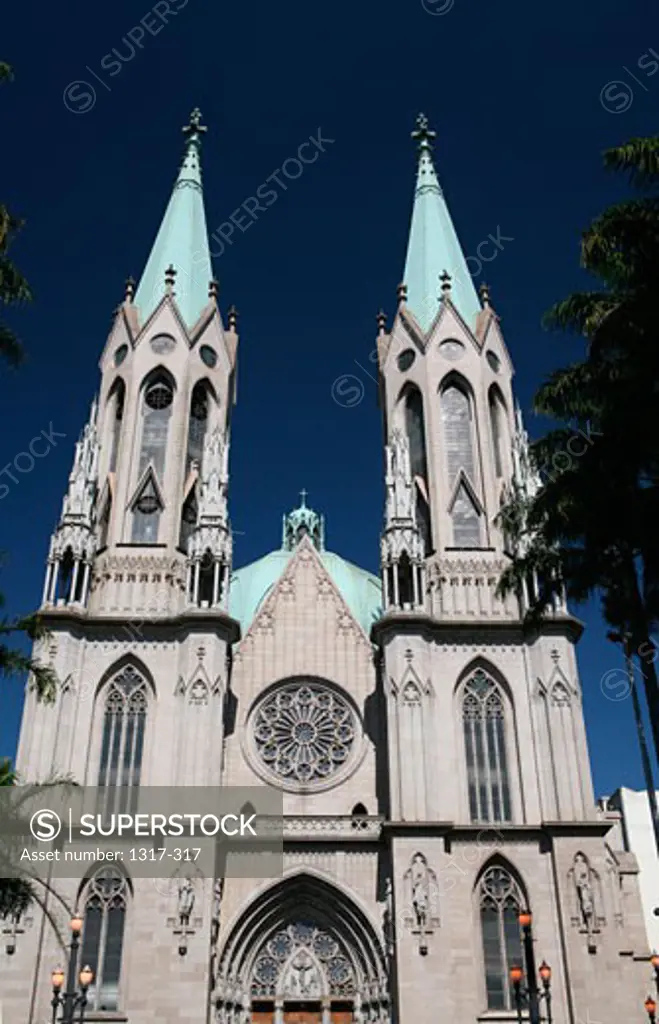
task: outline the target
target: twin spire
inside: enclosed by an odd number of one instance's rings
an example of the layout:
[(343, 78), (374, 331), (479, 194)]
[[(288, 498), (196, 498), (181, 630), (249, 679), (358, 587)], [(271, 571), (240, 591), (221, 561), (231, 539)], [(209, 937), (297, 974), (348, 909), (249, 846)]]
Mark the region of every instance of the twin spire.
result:
[[(173, 290), (180, 313), (189, 328), (193, 326), (209, 300), (209, 285), (214, 282), (203, 198), (200, 158), (202, 138), (207, 129), (202, 123), (200, 109), (194, 109), (184, 130), (185, 142), (182, 163), (163, 219), (134, 298), (143, 324), (166, 294)], [(406, 286), (405, 301), (422, 328), (427, 332), (435, 318), (441, 301), (440, 277), (444, 274), (450, 274), (450, 299), (470, 327), (482, 308), (437, 177), (432, 158), (432, 145), (436, 133), (429, 128), (426, 116), (420, 113), (412, 137), (418, 142), (418, 166), (411, 224), (403, 280)]]
[(192, 328), (209, 299), (209, 286), (213, 277), (203, 197), (200, 156), (202, 138), (207, 129), (202, 123), (200, 109), (195, 109), (190, 116), (189, 122), (182, 130), (185, 136), (183, 160), (169, 202), (134, 298), (143, 324), (170, 288), (174, 290), (178, 308), (187, 326)]
[(473, 328), (477, 316), (481, 311), (481, 305), (436, 174), (432, 158), (432, 145), (436, 133), (429, 128), (426, 116), (420, 113), (412, 136), (418, 143), (418, 168), (410, 232), (403, 280), (407, 288), (406, 303), (425, 332), (430, 329), (440, 305), (443, 274), (450, 275), (450, 296), (452, 302), (468, 325)]

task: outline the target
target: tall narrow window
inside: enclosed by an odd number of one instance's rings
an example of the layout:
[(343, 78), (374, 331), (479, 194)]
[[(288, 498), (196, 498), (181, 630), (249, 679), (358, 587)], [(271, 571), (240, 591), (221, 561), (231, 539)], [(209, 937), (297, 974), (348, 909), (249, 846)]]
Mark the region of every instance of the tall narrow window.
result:
[(141, 777), (145, 729), (148, 703), (146, 682), (133, 666), (127, 665), (110, 683), (105, 697), (103, 727), (98, 784), (99, 790), (108, 792), (100, 795), (101, 809), (109, 813), (126, 810), (134, 810), (137, 802), (137, 792)]
[(121, 428), (123, 419), (125, 398), (125, 386), (123, 381), (120, 377), (115, 383), (112, 389), (111, 423), (110, 448), (109, 471), (114, 472), (116, 468), (121, 435)]
[(187, 553), (189, 540), (194, 530), (197, 521), (198, 509), (194, 487), (193, 487), (183, 505), (181, 517), (179, 540), (179, 548), (183, 551)]
[(112, 499), (110, 494), (108, 494), (105, 501), (98, 525), (99, 547), (101, 549), (105, 548), (108, 542), (109, 530), (112, 507)]
[(441, 396), (441, 415), (443, 427), (449, 483), (451, 486), (462, 469), (474, 485), (476, 480), (473, 435), (472, 404), (469, 396), (463, 389), (455, 384), (448, 384), (443, 390)]
[(462, 708), (470, 815), (472, 822), (508, 822), (512, 821), (510, 785), (506, 747), (504, 702), (498, 686), (479, 668), (466, 683), (462, 704)]
[(148, 465), (152, 465), (159, 479), (162, 480), (164, 475), (166, 450), (169, 423), (172, 414), (173, 388), (167, 377), (163, 373), (154, 378), (145, 386), (142, 411), (142, 432), (138, 476), (141, 477)]
[(488, 398), (493, 452), (496, 476), (500, 479), (503, 475), (504, 458), (503, 454), (504, 432), (504, 408), (495, 388), (491, 387)]
[(483, 946), (487, 1007), (492, 1010), (514, 1010), (514, 995), (509, 977), (510, 968), (514, 964), (523, 965), (521, 936), (518, 916), (525, 903), (519, 886), (503, 866), (493, 865), (485, 871), (479, 886), (479, 904)]
[(473, 494), (476, 483), (476, 466), (472, 401), (468, 393), (456, 383), (448, 383), (441, 392), (440, 403), (449, 492), (453, 497), (449, 510), (453, 526), (453, 543), (455, 547), (472, 548), (481, 546), (481, 513)]
[(426, 555), (432, 549), (430, 509), (429, 504), (429, 491), (423, 403), (421, 394), (417, 388), (410, 388), (407, 392), (405, 400), (405, 427), (409, 446), (411, 470), (414, 484), (416, 521), (422, 537)]
[(119, 988), (128, 892), (127, 879), (117, 868), (103, 867), (90, 879), (85, 895), (81, 964), (91, 967), (94, 977), (87, 995), (90, 1008), (97, 1011), (116, 1011), (119, 1007)]
[(479, 547), (481, 543), (481, 521), (479, 512), (464, 482), (458, 488), (451, 510), (451, 514), (453, 525), (453, 542), (456, 547), (470, 548)]
[(186, 460), (186, 479), (194, 460), (199, 466), (202, 460), (204, 440), (208, 421), (208, 388), (204, 382), (200, 381), (194, 387), (191, 399), (188, 428), (188, 436)]
[(156, 544), (158, 540), (158, 533), (160, 517), (162, 510), (162, 503), (154, 481), (152, 472), (150, 472), (132, 506), (132, 528), (131, 539), (132, 543), (149, 544)]

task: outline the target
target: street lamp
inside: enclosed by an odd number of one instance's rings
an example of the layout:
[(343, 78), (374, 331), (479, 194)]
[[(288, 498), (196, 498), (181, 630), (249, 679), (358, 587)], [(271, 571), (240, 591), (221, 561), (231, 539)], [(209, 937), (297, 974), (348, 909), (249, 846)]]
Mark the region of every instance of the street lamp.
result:
[[(79, 1008), (79, 1023), (83, 1024), (85, 1009), (87, 1005), (87, 991), (93, 980), (93, 972), (89, 966), (85, 966), (81, 969), (76, 977), (78, 954), (83, 923), (83, 919), (76, 915), (70, 920), (71, 939), (70, 952), (67, 975), (60, 966), (51, 972), (51, 978), (53, 994), (51, 1003), (52, 1009), (52, 1024), (57, 1024), (58, 1009), (63, 1008), (59, 1024), (74, 1024), (75, 1012)], [(67, 991), (62, 991), (66, 979)], [(75, 989), (79, 984), (79, 992)]]
[(644, 1007), (647, 1013), (650, 1024), (656, 1024), (656, 1014), (657, 1004), (655, 1000), (649, 995), (645, 1001)]
[(528, 999), (529, 1015), (530, 1024), (540, 1024), (541, 1020), (540, 1011), (540, 1001), (544, 998), (546, 1009), (546, 1018), (547, 1024), (552, 1024), (551, 1003), (551, 993), (550, 988), (552, 971), (550, 966), (543, 960), (538, 972), (542, 983), (543, 991), (539, 992), (535, 963), (535, 957), (533, 945), (532, 926), (533, 918), (530, 909), (521, 910), (517, 918), (522, 929), (524, 956), (526, 967), (527, 986), (523, 994), (522, 991), (522, 980), (524, 973), (520, 965), (513, 965), (510, 970), (510, 979), (513, 987), (518, 1018), (521, 1022), (522, 994)]

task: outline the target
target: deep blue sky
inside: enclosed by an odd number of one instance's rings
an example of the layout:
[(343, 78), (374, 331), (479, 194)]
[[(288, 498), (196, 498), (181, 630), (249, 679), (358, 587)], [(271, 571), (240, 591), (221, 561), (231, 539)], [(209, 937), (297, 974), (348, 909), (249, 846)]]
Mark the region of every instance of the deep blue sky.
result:
[[(0, 91), (3, 145), (0, 198), (27, 221), (14, 255), (33, 286), (36, 302), (13, 318), (29, 352), (29, 365), (0, 377), (0, 467), (50, 424), (67, 437), (0, 502), (0, 542), (7, 554), (0, 580), (11, 611), (28, 611), (40, 598), (49, 534), (58, 515), (75, 442), (98, 382), (97, 362), (127, 275), (140, 275), (171, 188), (181, 152), (180, 128), (196, 104), (210, 128), (204, 146), (205, 204), (210, 228), (219, 225), (318, 128), (334, 142), (216, 262), (223, 312), (234, 302), (240, 311), (239, 389), (233, 432), (231, 500), (237, 566), (279, 545), (281, 516), (304, 486), (327, 519), (328, 546), (376, 572), (382, 508), (380, 421), (371, 362), (378, 307), (392, 313), (402, 271), (416, 159), (409, 135), (417, 111), (425, 110), (437, 132), (436, 163), (466, 253), (496, 230), (511, 238), (485, 272), (516, 368), (516, 391), (525, 411), (544, 374), (578, 354), (578, 342), (542, 332), (540, 316), (552, 302), (584, 283), (578, 268), (578, 232), (625, 188), (601, 170), (601, 149), (655, 130), (659, 85), (650, 48), (659, 49), (659, 23), (652, 0), (557, 0), (542, 6), (510, 0), (495, 4), (461, 0), (362, 3), (216, 3), (172, 0), (176, 15), (111, 77), (113, 46), (125, 61), (131, 52), (123, 37), (142, 19), (158, 29), (147, 0), (45, 5), (37, 0), (22, 0), (4, 14), (2, 58), (14, 65), (17, 81)], [(629, 702), (604, 698), (600, 680), (619, 663), (592, 609), (583, 610), (589, 628), (579, 650), (597, 793), (642, 783)], [(3, 683), (0, 722), (0, 754), (14, 753), (23, 687)], [(94, 85), (97, 102), (83, 113), (67, 110), (62, 93), (76, 79)], [(364, 399), (346, 409), (332, 398), (333, 382), (348, 373), (362, 381)], [(71, 105), (85, 108), (84, 85), (69, 92)], [(620, 690), (605, 676), (609, 697)]]

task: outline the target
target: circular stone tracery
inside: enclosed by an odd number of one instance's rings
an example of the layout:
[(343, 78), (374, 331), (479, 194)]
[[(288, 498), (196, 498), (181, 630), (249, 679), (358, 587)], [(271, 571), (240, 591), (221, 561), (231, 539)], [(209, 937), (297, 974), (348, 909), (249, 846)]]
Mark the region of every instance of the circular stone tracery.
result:
[(347, 763), (353, 749), (356, 731), (355, 714), (345, 699), (319, 682), (295, 681), (282, 686), (265, 698), (255, 714), (253, 732), (257, 754), (267, 769), (284, 780), (300, 784), (305, 784), (327, 780)]

